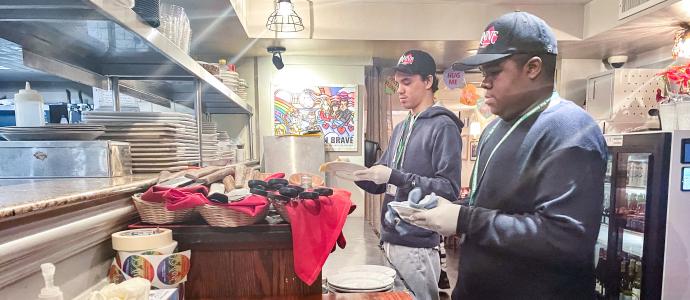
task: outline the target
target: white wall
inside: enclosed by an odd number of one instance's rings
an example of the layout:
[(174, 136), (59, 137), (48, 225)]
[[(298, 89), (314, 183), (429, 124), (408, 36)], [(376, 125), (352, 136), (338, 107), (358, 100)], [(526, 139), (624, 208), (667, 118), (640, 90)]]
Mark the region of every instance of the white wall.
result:
[(558, 64), (556, 84), (556, 89), (563, 98), (570, 100), (583, 107), (586, 97), (586, 78), (591, 75), (605, 71), (606, 69), (601, 60), (591, 59), (561, 59)]
[(638, 54), (628, 62), (625, 66), (627, 68), (665, 68), (670, 65), (676, 63), (672, 57), (672, 52), (673, 44), (670, 40), (668, 44), (656, 49)]
[[(357, 137), (358, 143), (358, 150), (349, 152), (326, 152), (326, 161), (334, 160), (339, 157), (346, 158), (355, 163), (364, 164), (363, 147), (364, 132), (363, 127), (365, 101), (365, 66), (372, 64), (372, 59), (368, 57), (305, 57), (283, 55), (285, 65), (284, 69), (278, 71), (273, 65), (270, 57), (264, 57), (258, 58), (257, 81), (258, 90), (257, 105), (255, 110), (258, 115), (260, 137), (273, 135), (273, 110), (271, 90), (271, 84), (301, 85), (310, 84), (355, 84), (359, 86)], [(352, 192), (352, 200), (359, 208), (351, 216), (363, 216), (364, 208), (364, 192), (351, 182), (335, 178), (327, 178), (331, 186), (346, 189)], [(259, 142), (259, 148), (263, 150), (263, 137)]]

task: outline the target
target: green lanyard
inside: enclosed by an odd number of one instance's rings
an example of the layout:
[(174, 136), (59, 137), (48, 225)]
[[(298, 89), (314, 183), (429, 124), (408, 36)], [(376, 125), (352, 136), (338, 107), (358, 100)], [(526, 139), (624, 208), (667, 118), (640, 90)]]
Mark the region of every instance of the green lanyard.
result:
[(394, 164), (393, 168), (398, 169), (402, 168), (402, 162), (404, 159), (405, 152), (407, 144), (411, 135), (412, 130), (418, 116), (418, 114), (413, 116), (411, 111), (403, 124), (403, 131), (401, 134), (401, 138), (397, 146), (393, 159)]
[(552, 96), (535, 106), (520, 117), (503, 136), (492, 150), (486, 162), (479, 178), (478, 175), (479, 161), (481, 157), (481, 150), (484, 143), (494, 132), (499, 123), (498, 122), (492, 127), (484, 138), (480, 142), (477, 148), (477, 160), (473, 168), (471, 183), (471, 193), (469, 203), (470, 206), (475, 204), (478, 185), (481, 181), (495, 152), (514, 130), (523, 122), (534, 114), (544, 109), (553, 99), (558, 97), (558, 92), (553, 92)]

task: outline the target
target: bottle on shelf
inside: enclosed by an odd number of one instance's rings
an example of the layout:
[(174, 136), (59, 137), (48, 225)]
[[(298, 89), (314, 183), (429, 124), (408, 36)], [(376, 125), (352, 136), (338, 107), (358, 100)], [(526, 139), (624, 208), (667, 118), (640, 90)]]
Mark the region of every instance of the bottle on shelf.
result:
[(635, 268), (634, 266), (635, 271), (634, 278), (632, 284), (632, 291), (633, 299), (640, 299), (641, 295), (641, 282), (642, 272), (641, 263), (639, 260), (635, 262)]
[(640, 168), (638, 173), (640, 174), (639, 182), (638, 182), (637, 186), (642, 187), (647, 187), (647, 163), (645, 162), (641, 162), (640, 164)]
[(629, 261), (627, 257), (624, 257), (621, 261), (621, 269), (620, 273), (621, 277), (620, 286), (619, 300), (633, 300), (632, 296), (632, 292), (631, 279), (629, 275), (628, 269)]
[(15, 114), (16, 126), (27, 127), (45, 126), (45, 119), (44, 104), (43, 97), (36, 90), (32, 90), (29, 82), (26, 82), (25, 89), (20, 89), (18, 93), (14, 95)]
[(596, 264), (595, 271), (595, 289), (597, 293), (597, 299), (605, 299), (607, 295), (606, 285), (604, 281), (606, 277), (606, 250), (603, 248), (599, 248), (599, 256)]

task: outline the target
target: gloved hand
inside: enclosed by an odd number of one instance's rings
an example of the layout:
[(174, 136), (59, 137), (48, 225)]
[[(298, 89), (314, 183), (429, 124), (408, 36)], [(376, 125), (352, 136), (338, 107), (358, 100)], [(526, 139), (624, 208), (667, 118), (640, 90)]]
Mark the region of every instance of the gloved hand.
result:
[(352, 172), (355, 177), (355, 181), (371, 181), (377, 184), (383, 184), (388, 183), (392, 172), (392, 169), (386, 166), (382, 165), (375, 165), (370, 168), (363, 170)]
[(413, 213), (407, 221), (417, 226), (437, 232), (444, 236), (448, 236), (456, 234), (457, 222), (460, 210), (460, 205), (453, 204), (448, 200), (444, 198), (436, 196), (438, 203), (437, 207), (421, 212)]

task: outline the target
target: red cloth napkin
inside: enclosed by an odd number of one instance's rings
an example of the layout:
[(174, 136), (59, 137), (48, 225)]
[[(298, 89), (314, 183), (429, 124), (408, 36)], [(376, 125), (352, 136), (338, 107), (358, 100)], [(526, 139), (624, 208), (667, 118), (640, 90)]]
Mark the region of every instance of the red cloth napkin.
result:
[(320, 197), (319, 201), (305, 200), (290, 203), (285, 207), (290, 220), (293, 242), (293, 257), (296, 275), (302, 280), (309, 285), (313, 284), (320, 272), (323, 265), (336, 243), (340, 239), (339, 245), (344, 248), (345, 242), (342, 230), (348, 215), (352, 210), (353, 205), (350, 199), (351, 195), (349, 191), (334, 188), (334, 195), (327, 197)]
[(285, 173), (274, 173), (266, 177), (264, 181), (267, 181), (271, 179), (281, 179), (285, 177)]
[(206, 202), (208, 204), (219, 206), (235, 210), (244, 213), (253, 217), (262, 212), (266, 209), (269, 204), (268, 198), (258, 195), (250, 195), (239, 201), (226, 204), (221, 204), (213, 202), (207, 199)]
[(154, 202), (165, 202), (166, 209), (172, 211), (196, 207), (197, 206), (202, 205), (207, 202), (206, 196), (208, 193), (208, 189), (204, 186), (201, 185), (197, 186), (178, 188), (155, 186), (150, 187), (146, 192), (142, 194), (141, 199), (145, 201)]

